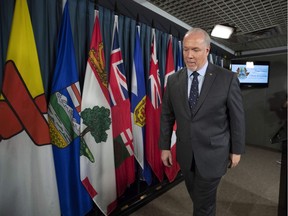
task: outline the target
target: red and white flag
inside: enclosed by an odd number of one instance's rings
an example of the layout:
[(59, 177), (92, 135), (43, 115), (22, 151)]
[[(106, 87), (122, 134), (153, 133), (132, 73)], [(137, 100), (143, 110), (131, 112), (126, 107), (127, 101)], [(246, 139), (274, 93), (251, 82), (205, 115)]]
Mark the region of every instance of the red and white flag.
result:
[(112, 113), (112, 125), (114, 145), (114, 151), (116, 174), (117, 195), (120, 196), (124, 193), (127, 187), (135, 181), (135, 169), (133, 141), (132, 132), (132, 128), (130, 108), (130, 103), (127, 84), (126, 77), (123, 60), (118, 37), (118, 17), (116, 14), (115, 17), (113, 32), (112, 47), (110, 58), (110, 64), (109, 85), (110, 101)]
[[(172, 156), (172, 161), (173, 165), (170, 167), (165, 167), (164, 170), (167, 177), (170, 182), (174, 181), (180, 169), (180, 167), (177, 161), (176, 160), (176, 130), (177, 126), (175, 121), (175, 123), (173, 129), (171, 140), (171, 148), (170, 148)], [(166, 69), (165, 76), (164, 80), (165, 80), (164, 86), (164, 90), (165, 92), (168, 77), (172, 74), (175, 73), (175, 69), (174, 62), (172, 47), (172, 35), (170, 35), (169, 38), (167, 50), (166, 61)]]
[(146, 132), (145, 136), (146, 140), (146, 147), (145, 151), (147, 160), (152, 170), (160, 182), (163, 180), (164, 172), (164, 168), (163, 164), (161, 160), (161, 152), (158, 145), (160, 134), (160, 119), (162, 99), (162, 94), (158, 63), (156, 48), (156, 44), (155, 29), (152, 29), (152, 40), (151, 49), (150, 68), (147, 88), (146, 105)]
[(80, 167), (81, 179), (83, 184), (98, 207), (105, 215), (109, 215), (116, 207), (116, 182), (115, 175), (114, 154), (112, 130), (111, 110), (109, 102), (108, 79), (108, 74), (105, 70), (105, 62), (102, 37), (100, 31), (100, 27), (98, 14), (97, 10), (90, 48), (84, 83), (82, 96), (81, 129), (81, 148)]

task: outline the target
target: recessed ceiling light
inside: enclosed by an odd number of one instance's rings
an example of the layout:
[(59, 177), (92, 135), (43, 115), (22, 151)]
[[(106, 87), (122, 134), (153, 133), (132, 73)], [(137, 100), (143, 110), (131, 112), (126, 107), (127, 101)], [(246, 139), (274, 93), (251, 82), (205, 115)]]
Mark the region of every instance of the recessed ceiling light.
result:
[(215, 25), (211, 33), (211, 36), (225, 39), (229, 39), (234, 30), (232, 27), (230, 27), (222, 25), (216, 24), (218, 25)]

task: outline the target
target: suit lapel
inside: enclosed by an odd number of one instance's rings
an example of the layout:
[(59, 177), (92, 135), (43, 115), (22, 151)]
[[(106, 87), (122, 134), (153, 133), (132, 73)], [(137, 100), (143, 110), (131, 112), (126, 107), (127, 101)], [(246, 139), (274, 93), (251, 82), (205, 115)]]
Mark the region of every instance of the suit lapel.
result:
[(193, 113), (193, 116), (195, 116), (198, 111), (206, 98), (208, 94), (209, 90), (211, 87), (216, 77), (216, 73), (212, 70), (210, 62), (209, 64), (205, 75), (205, 77), (200, 94), (197, 104)]

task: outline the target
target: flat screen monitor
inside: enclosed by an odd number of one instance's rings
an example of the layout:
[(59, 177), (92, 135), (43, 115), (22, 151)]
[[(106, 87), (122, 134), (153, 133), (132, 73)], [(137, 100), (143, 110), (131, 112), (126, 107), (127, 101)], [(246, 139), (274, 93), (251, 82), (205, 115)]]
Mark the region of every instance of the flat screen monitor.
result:
[(269, 83), (269, 78), (270, 66), (269, 62), (263, 61), (254, 61), (232, 60), (231, 63), (230, 67), (231, 71), (237, 73), (240, 84), (240, 86), (253, 87), (268, 87)]

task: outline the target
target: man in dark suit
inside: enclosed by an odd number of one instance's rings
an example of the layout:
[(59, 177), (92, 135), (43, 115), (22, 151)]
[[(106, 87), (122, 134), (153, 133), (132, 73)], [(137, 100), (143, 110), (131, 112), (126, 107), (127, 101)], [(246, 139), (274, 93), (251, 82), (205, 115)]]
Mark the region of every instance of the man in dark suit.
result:
[(183, 55), (186, 66), (182, 69), (169, 77), (163, 98), (161, 118), (161, 131), (159, 144), (161, 151), (161, 158), (165, 166), (169, 167), (172, 163), (172, 158), (170, 150), (170, 140), (175, 119), (177, 124), (177, 160), (180, 165), (184, 178), (187, 189), (193, 202), (193, 216), (212, 216), (216, 215), (216, 200), (217, 188), (222, 177), (226, 172), (228, 167), (235, 167), (239, 163), (241, 155), (244, 151), (245, 141), (245, 131), (244, 112), (242, 102), (242, 97), (238, 79), (235, 73), (209, 63), (207, 59), (210, 49), (210, 37), (205, 31), (199, 28), (193, 28), (186, 33), (183, 40)]

